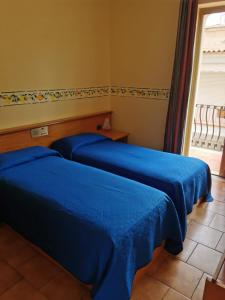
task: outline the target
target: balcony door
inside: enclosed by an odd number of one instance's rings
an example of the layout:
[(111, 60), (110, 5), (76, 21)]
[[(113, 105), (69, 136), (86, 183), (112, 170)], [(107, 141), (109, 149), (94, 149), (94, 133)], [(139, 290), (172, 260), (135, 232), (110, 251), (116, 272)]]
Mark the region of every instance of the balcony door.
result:
[(192, 87), (190, 95), (190, 100), (186, 132), (186, 137), (184, 149), (184, 154), (201, 159), (208, 163), (213, 174), (225, 177), (225, 7), (217, 7), (215, 8), (200, 9), (197, 32), (194, 67), (192, 79)]

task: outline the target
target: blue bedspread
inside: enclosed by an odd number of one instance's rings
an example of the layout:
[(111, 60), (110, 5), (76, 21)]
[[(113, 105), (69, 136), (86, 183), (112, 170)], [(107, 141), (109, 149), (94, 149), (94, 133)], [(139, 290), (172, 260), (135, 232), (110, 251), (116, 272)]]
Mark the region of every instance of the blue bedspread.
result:
[(182, 237), (177, 214), (172, 201), (167, 195), (155, 189), (109, 173), (61, 158), (56, 152), (43, 147), (34, 147), (23, 150), (0, 155), (0, 212), (3, 220), (45, 251), (83, 282), (93, 284), (93, 296), (95, 300), (130, 300), (132, 282), (136, 271), (145, 265), (151, 260), (154, 248), (166, 240), (165, 248), (171, 253), (176, 254), (182, 250)]
[(53, 144), (53, 148), (59, 151), (66, 158), (92, 166), (129, 178), (156, 188), (166, 193), (170, 196), (174, 203), (178, 213), (182, 230), (183, 238), (185, 238), (187, 224), (186, 217), (192, 210), (193, 206), (199, 198), (204, 197), (206, 201), (211, 201), (211, 175), (208, 165), (202, 161), (198, 159), (163, 152), (132, 145), (123, 143), (115, 142), (101, 135), (91, 134), (81, 134), (59, 140)]

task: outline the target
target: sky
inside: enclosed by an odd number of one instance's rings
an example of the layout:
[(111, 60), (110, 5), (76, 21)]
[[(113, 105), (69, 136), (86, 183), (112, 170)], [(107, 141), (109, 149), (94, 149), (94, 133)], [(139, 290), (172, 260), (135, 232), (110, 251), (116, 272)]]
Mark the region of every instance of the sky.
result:
[(221, 12), (223, 13), (217, 13), (209, 14), (206, 18), (205, 28), (206, 27), (219, 26), (224, 25), (225, 27), (225, 12)]

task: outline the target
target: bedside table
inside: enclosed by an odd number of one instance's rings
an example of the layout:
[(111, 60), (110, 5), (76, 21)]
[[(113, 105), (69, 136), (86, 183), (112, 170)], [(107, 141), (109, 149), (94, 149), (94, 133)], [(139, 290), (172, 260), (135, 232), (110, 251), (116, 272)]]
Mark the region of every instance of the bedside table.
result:
[(117, 141), (127, 143), (128, 139), (129, 133), (121, 131), (115, 130), (111, 129), (113, 130), (104, 130), (100, 129), (102, 130), (98, 130), (97, 133), (101, 134), (113, 140), (113, 141)]

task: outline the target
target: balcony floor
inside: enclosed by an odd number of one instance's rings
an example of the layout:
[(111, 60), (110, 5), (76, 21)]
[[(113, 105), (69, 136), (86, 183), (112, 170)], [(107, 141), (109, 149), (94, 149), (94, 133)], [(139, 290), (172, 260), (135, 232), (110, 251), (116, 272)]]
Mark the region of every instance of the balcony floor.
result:
[(219, 173), (221, 160), (222, 156), (222, 152), (207, 149), (195, 147), (190, 147), (189, 154), (189, 156), (198, 158), (206, 162), (209, 166), (211, 170), (212, 174), (218, 175)]

